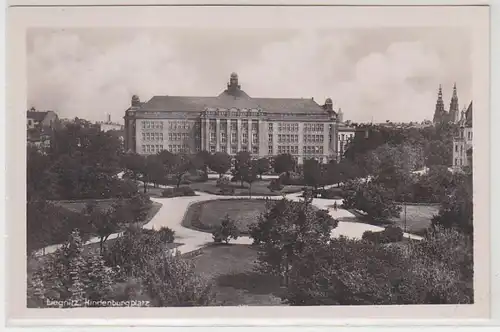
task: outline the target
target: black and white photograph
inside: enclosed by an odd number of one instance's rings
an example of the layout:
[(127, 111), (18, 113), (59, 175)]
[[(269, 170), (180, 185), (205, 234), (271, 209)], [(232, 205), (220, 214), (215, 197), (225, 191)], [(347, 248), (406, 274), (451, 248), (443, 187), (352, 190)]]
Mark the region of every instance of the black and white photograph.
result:
[[(421, 24), (355, 26), (259, 25), (259, 19), (239, 25), (237, 8), (231, 24), (194, 26), (74, 25), (25, 25), (23, 65), (26, 79), (23, 109), (9, 109), (25, 122), (17, 129), (24, 138), (16, 153), (26, 151), (25, 234), (15, 232), (15, 241), (25, 243), (25, 307), (49, 312), (53, 309), (84, 310), (88, 308), (247, 307), (336, 307), (438, 305), (468, 306), (488, 300), (476, 288), (487, 279), (477, 279), (477, 240), (487, 236), (488, 219), (477, 220), (478, 168), (487, 161), (487, 145), (477, 143), (488, 115), (488, 103), (477, 89), (489, 90), (488, 81), (477, 73), (477, 32), (459, 18), (456, 24), (432, 25), (423, 18)], [(474, 22), (487, 17), (488, 10), (470, 13)], [(21, 213), (15, 223), (23, 223)]]

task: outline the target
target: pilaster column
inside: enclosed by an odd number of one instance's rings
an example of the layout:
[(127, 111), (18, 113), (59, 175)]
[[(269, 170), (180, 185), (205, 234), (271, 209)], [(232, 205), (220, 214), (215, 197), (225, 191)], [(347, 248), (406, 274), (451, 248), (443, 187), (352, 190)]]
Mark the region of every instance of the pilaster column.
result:
[(253, 137), (253, 132), (252, 128), (253, 122), (251, 118), (246, 120), (247, 121), (248, 135), (248, 151), (251, 155), (252, 153), (252, 149), (253, 141), (252, 143)]
[(259, 157), (263, 157), (267, 155), (268, 146), (267, 137), (267, 131), (266, 124), (262, 119), (258, 119), (258, 135)]
[(323, 162), (325, 163), (327, 159), (327, 158), (330, 154), (329, 143), (329, 138), (330, 130), (329, 128), (330, 124), (331, 123), (328, 122), (324, 123), (323, 138)]
[(205, 118), (202, 117), (200, 123), (200, 150), (206, 150), (205, 147), (205, 128), (204, 130), (205, 122)]
[(304, 122), (299, 122), (299, 126), (298, 139), (299, 140), (298, 145), (298, 150), (299, 148), (298, 155), (299, 153), (298, 163), (302, 164), (304, 159), (303, 151), (304, 141)]
[(231, 152), (231, 121), (230, 119), (226, 119), (226, 151), (229, 155)]
[(242, 132), (242, 121), (239, 117), (237, 120), (237, 152), (241, 151)]
[(220, 119), (216, 119), (216, 151), (219, 152), (220, 150)]
[(205, 147), (204, 149), (209, 152), (210, 152), (210, 138), (209, 121), (210, 123), (209, 118), (205, 118), (205, 126), (204, 124), (205, 132)]

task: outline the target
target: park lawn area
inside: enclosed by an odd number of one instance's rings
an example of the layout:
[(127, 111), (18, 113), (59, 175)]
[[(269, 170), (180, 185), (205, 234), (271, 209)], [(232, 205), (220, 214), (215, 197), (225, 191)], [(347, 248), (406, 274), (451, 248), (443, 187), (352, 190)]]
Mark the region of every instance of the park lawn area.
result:
[[(251, 189), (251, 196), (274, 196), (281, 195), (280, 192), (272, 192), (267, 188), (270, 184), (270, 180), (258, 180), (252, 184)], [(210, 180), (203, 182), (192, 183), (188, 185), (194, 190), (204, 192), (217, 195), (221, 195), (220, 190), (216, 185), (217, 181), (215, 180)], [(249, 195), (249, 191), (250, 187), (248, 183), (244, 183), (242, 188), (240, 182), (231, 182), (231, 186), (235, 189), (234, 196), (242, 196)], [(282, 193), (294, 193), (302, 191), (303, 186), (294, 186), (290, 185), (283, 188)]]
[(262, 199), (222, 199), (193, 203), (189, 208), (183, 220), (183, 227), (193, 228), (198, 230), (211, 232), (216, 227), (220, 225), (226, 214), (235, 221), (237, 227), (242, 234), (247, 234), (249, 226), (258, 222), (258, 217), (266, 210), (266, 200)]
[(216, 305), (232, 306), (243, 305), (260, 305), (264, 306), (275, 305), (283, 305), (279, 297), (281, 289), (279, 285), (279, 279), (273, 276), (265, 275), (255, 272), (257, 256), (257, 251), (253, 246), (234, 244), (227, 245), (211, 245), (203, 248), (201, 254), (189, 259), (194, 263), (196, 273), (203, 275), (211, 280), (214, 284), (216, 296)]
[[(406, 227), (408, 232), (413, 233), (420, 233), (424, 231), (431, 226), (431, 221), (433, 217), (438, 214), (440, 206), (438, 205), (406, 205)], [(392, 218), (391, 221), (395, 224), (399, 226), (404, 229), (405, 221), (405, 217), (404, 208), (402, 205), (402, 210), (399, 218)]]

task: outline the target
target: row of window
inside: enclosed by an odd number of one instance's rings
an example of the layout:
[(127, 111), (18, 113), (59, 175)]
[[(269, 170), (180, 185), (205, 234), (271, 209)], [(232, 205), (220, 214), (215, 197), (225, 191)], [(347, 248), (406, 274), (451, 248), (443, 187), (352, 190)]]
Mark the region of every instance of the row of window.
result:
[(169, 141), (177, 141), (186, 140), (190, 138), (190, 134), (188, 133), (169, 133), (168, 135)]
[(172, 130), (182, 129), (185, 130), (191, 129), (193, 127), (193, 123), (192, 121), (180, 120), (175, 120), (173, 121), (169, 121), (169, 129)]
[[(222, 130), (227, 131), (228, 124), (227, 120), (220, 120), (219, 125), (219, 129)], [(216, 120), (209, 120), (209, 130), (214, 131), (216, 131), (217, 125), (217, 124)], [(238, 124), (237, 120), (230, 120), (230, 129), (233, 130), (238, 130)], [(251, 120), (251, 129), (254, 131), (258, 131), (258, 121)], [(242, 121), (241, 124), (241, 129), (244, 130), (248, 130), (249, 126), (249, 121)]]
[(323, 132), (324, 130), (324, 124), (322, 123), (305, 123), (304, 126), (304, 132)]
[(145, 153), (157, 153), (163, 150), (163, 145), (142, 145), (142, 152)]
[(303, 138), (304, 143), (320, 143), (324, 142), (324, 135), (304, 135)]
[[(247, 144), (248, 142), (248, 133), (244, 132), (243, 134), (242, 132), (241, 143), (243, 144)], [(231, 135), (231, 143), (235, 144), (238, 140), (238, 136), (236, 132), (232, 132)], [(217, 137), (216, 133), (211, 132), (210, 135), (209, 140), (210, 138), (210, 143), (214, 143), (217, 142)], [(220, 133), (220, 142), (223, 143), (227, 143), (227, 134), (225, 133)], [(256, 133), (252, 133), (252, 143), (254, 144), (258, 144), (258, 134)]]
[(344, 141), (350, 139), (354, 137), (354, 134), (352, 133), (350, 134), (339, 134), (338, 137), (339, 140)]
[(279, 134), (278, 137), (278, 143), (298, 143), (299, 139), (299, 135), (287, 134)]
[[(238, 146), (233, 145), (231, 146), (230, 147), (230, 152), (231, 154), (235, 154), (238, 152), (237, 147)], [(250, 151), (254, 154), (258, 154), (259, 152), (258, 146), (252, 146), (252, 151)], [(220, 151), (223, 152), (228, 153), (227, 145), (224, 145), (220, 146)], [(215, 153), (216, 151), (216, 146), (211, 144), (209, 149), (211, 153)], [(248, 146), (242, 146), (241, 149), (241, 151), (248, 151)]]
[(288, 146), (280, 146), (282, 145), (278, 146), (278, 154), (287, 154), (298, 155), (299, 151), (299, 147), (297, 146), (292, 146), (286, 145)]
[(323, 153), (323, 146), (303, 146), (303, 154), (306, 155), (318, 155), (318, 154), (322, 155)]
[(145, 129), (163, 129), (163, 121), (142, 121), (142, 128)]
[(150, 133), (149, 132), (145, 133), (143, 131), (142, 136), (142, 141), (163, 141), (163, 133), (154, 132)]
[[(278, 131), (280, 132), (285, 131), (290, 132), (288, 131), (297, 132), (299, 131), (299, 124), (297, 123), (278, 123)], [(268, 128), (270, 128), (271, 130), (269, 131), (272, 131), (272, 126)], [(271, 123), (270, 125), (272, 125)]]

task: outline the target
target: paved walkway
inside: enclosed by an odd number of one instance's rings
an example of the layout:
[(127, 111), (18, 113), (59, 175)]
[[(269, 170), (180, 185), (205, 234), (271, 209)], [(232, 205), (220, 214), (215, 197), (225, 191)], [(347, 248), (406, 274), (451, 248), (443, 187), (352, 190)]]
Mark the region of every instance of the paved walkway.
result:
[[(248, 196), (225, 196), (209, 194), (201, 192), (196, 192), (197, 196), (180, 197), (170, 198), (150, 198), (155, 202), (162, 204), (162, 206), (155, 216), (143, 227), (149, 229), (158, 229), (162, 227), (168, 227), (175, 231), (175, 242), (183, 244), (176, 248), (182, 253), (188, 253), (201, 248), (213, 242), (212, 234), (187, 228), (182, 225), (183, 218), (189, 206), (193, 203), (197, 202), (221, 199), (248, 199)], [(337, 227), (331, 233), (332, 238), (343, 236), (360, 239), (365, 231), (380, 231), (385, 228), (363, 223), (340, 221)], [(336, 210), (330, 207), (336, 202), (338, 206), (341, 206), (342, 200), (314, 198), (312, 204), (318, 208), (328, 210), (330, 215), (335, 219), (355, 217), (351, 212), (339, 208)], [(246, 236), (241, 236), (236, 241), (232, 240), (231, 243), (244, 244), (251, 244), (253, 240)], [(301, 193), (286, 194), (286, 198), (293, 201), (301, 201)], [(281, 199), (283, 196), (252, 196), (251, 199), (261, 199), (265, 198), (276, 199)], [(53, 252), (62, 245), (53, 245), (45, 248), (45, 254)], [(405, 233), (404, 236), (413, 239), (421, 239), (421, 237), (411, 234)], [(86, 244), (99, 242), (99, 238), (92, 238)], [(121, 233), (111, 235), (108, 239), (113, 239), (121, 235)], [(40, 250), (39, 254), (43, 254)]]

